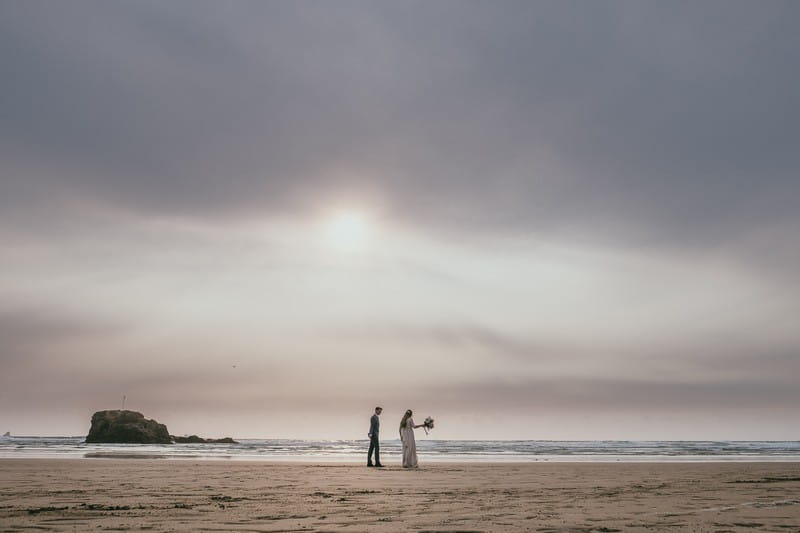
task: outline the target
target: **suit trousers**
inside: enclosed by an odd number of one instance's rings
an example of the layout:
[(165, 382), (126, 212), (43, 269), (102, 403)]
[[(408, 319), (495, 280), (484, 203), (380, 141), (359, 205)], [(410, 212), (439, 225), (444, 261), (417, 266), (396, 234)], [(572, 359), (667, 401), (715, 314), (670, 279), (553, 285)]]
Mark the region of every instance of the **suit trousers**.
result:
[(374, 450), (375, 464), (380, 464), (379, 449), (379, 438), (377, 434), (373, 434), (370, 440), (370, 444), (368, 454), (368, 464), (372, 464), (372, 456)]

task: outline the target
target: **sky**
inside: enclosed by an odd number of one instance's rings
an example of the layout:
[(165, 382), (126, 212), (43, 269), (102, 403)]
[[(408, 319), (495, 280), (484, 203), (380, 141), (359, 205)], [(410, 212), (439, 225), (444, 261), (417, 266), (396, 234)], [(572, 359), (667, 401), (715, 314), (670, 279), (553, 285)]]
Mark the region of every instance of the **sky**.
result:
[(0, 431), (20, 435), (85, 435), (93, 411), (127, 407), (166, 424), (171, 433), (246, 438), (365, 438), (374, 406), (383, 405), (383, 438), (393, 438), (405, 408), (437, 420), (432, 439), (690, 439), (795, 440), (800, 438), (800, 175), (800, 4), (792, 1), (403, 1), (0, 1)]

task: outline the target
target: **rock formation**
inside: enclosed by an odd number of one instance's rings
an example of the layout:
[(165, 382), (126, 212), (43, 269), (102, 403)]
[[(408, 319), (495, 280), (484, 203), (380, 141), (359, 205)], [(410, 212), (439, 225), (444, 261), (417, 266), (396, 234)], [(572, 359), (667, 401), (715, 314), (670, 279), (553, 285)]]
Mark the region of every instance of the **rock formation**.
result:
[(239, 444), (230, 437), (227, 437), (219, 439), (206, 439), (199, 437), (196, 435), (192, 435), (187, 437), (173, 436), (171, 437), (174, 443), (193, 443), (216, 444)]
[(171, 444), (172, 440), (166, 426), (155, 421), (147, 419), (139, 412), (124, 410), (109, 410), (95, 412), (92, 417), (90, 430), (86, 439), (86, 443), (129, 443), (152, 444)]

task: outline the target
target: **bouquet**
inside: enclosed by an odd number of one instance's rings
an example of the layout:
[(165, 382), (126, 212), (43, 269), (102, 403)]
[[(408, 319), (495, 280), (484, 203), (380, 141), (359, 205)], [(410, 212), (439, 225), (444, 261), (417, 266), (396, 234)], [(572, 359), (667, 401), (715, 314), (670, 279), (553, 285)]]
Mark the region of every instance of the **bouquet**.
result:
[(423, 424), (423, 428), (425, 431), (426, 435), (429, 434), (429, 430), (433, 429), (434, 427), (434, 419), (429, 416), (424, 420)]

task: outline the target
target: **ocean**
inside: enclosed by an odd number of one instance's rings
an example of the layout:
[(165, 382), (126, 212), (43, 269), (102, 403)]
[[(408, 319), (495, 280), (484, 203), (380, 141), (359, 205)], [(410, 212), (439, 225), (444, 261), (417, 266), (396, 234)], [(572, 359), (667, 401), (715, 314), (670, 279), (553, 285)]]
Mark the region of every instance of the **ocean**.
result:
[[(659, 462), (800, 461), (800, 441), (543, 441), (537, 440), (501, 441), (438, 440), (424, 437), (416, 440), (420, 462), (639, 462)], [(188, 444), (154, 445), (86, 444), (83, 437), (55, 437), (13, 436), (0, 438), (0, 458), (143, 458), (205, 460), (289, 461), (302, 462), (365, 462), (368, 440), (325, 440), (241, 439), (238, 444)], [(401, 445), (399, 440), (389, 439), (381, 441), (382, 463), (400, 463)]]

